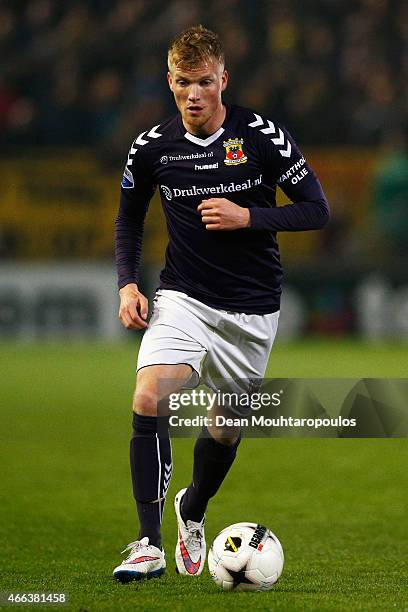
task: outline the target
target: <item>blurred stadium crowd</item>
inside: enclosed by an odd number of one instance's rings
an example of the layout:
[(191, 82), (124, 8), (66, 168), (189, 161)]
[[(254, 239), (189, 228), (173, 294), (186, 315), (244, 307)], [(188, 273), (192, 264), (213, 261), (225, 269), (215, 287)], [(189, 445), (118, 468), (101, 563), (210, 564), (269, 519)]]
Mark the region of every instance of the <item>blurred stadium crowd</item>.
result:
[(218, 31), (224, 42), (231, 79), (226, 99), (277, 117), (287, 125), (302, 145), (377, 145), (404, 132), (408, 116), (408, 4), (401, 0), (273, 0), (195, 0), (88, 0), (65, 2), (46, 0), (0, 0), (0, 135), (7, 146), (32, 145), (94, 145), (115, 163), (121, 160), (132, 136), (174, 112), (174, 104), (166, 83), (166, 49), (170, 39), (182, 29), (199, 22)]
[[(369, 338), (408, 337), (408, 213), (408, 3), (403, 0), (117, 0), (0, 0), (0, 265), (5, 264), (0, 271), (0, 337), (35, 337), (62, 332), (68, 334), (99, 333), (103, 338), (118, 332), (112, 268), (113, 222), (116, 211), (121, 171), (131, 141), (137, 135), (175, 112), (174, 102), (166, 82), (166, 53), (169, 42), (178, 32), (199, 22), (218, 32), (224, 42), (230, 81), (224, 100), (248, 106), (285, 124), (306, 153), (323, 184), (333, 214), (325, 232), (281, 233), (280, 240), (287, 281), (286, 335), (304, 333), (360, 333)], [(167, 237), (162, 215), (152, 213), (145, 232), (146, 286), (154, 288)], [(160, 210), (157, 195), (150, 211)], [(61, 262), (72, 262), (72, 269), (61, 268)], [(96, 273), (103, 261), (107, 270)], [(83, 268), (84, 261), (95, 267)]]

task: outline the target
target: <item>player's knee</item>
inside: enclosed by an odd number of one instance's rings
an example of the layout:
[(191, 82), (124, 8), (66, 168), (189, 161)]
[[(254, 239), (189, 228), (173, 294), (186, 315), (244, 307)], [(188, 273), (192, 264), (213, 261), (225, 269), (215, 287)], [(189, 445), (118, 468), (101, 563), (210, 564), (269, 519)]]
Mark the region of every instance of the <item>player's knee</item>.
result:
[(238, 428), (224, 427), (209, 427), (209, 432), (216, 442), (225, 446), (234, 446), (237, 442), (239, 438), (240, 433)]
[(221, 437), (215, 440), (219, 443), (225, 446), (229, 446), (231, 447), (235, 445), (239, 437), (240, 436), (236, 435), (232, 437)]
[(140, 415), (147, 416), (157, 416), (157, 398), (156, 393), (145, 389), (136, 390), (133, 399), (133, 404), (132, 408), (135, 413)]

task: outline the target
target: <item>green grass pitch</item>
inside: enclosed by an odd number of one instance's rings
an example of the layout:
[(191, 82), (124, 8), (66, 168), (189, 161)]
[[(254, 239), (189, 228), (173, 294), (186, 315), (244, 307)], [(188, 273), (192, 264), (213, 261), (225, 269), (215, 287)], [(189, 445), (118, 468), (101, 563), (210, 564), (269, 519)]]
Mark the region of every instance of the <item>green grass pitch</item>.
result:
[[(131, 343), (119, 346), (76, 344), (70, 345), (0, 346), (0, 397), (2, 422), (0, 527), (2, 568), (0, 576), (0, 591), (67, 592), (71, 601), (65, 609), (95, 612), (102, 610), (190, 611), (209, 610), (279, 610), (283, 612), (300, 610), (408, 610), (405, 557), (406, 553), (407, 520), (406, 507), (408, 446), (406, 440), (383, 440), (291, 439), (245, 440), (227, 481), (209, 507), (207, 518), (208, 544), (220, 529), (233, 522), (245, 520), (262, 522), (271, 527), (282, 541), (286, 558), (283, 575), (273, 590), (267, 593), (221, 593), (206, 571), (199, 579), (176, 576), (173, 552), (176, 531), (172, 505), (175, 492), (190, 480), (193, 440), (174, 440), (175, 473), (170, 488), (164, 523), (164, 539), (168, 564), (167, 574), (159, 580), (121, 585), (111, 579), (112, 568), (120, 561), (120, 550), (138, 534), (129, 475), (130, 400), (137, 346)], [(337, 341), (330, 344), (321, 342), (275, 345), (268, 372), (269, 376), (338, 377), (406, 377), (406, 346), (376, 346)]]

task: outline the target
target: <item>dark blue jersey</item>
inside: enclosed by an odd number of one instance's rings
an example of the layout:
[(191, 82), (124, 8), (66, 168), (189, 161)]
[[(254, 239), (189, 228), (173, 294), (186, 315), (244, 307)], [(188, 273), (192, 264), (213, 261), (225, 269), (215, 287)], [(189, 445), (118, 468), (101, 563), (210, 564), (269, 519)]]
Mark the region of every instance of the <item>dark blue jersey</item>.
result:
[[(285, 128), (274, 121), (262, 117), (250, 110), (235, 106), (228, 106), (225, 121), (217, 132), (204, 139), (186, 132), (179, 114), (165, 122), (139, 135), (130, 149), (122, 181), (120, 209), (116, 222), (116, 257), (120, 288), (129, 283), (137, 283), (144, 220), (148, 205), (157, 186), (167, 223), (169, 241), (166, 252), (166, 261), (160, 277), (160, 288), (179, 290), (213, 307), (230, 311), (258, 314), (276, 312), (280, 306), (282, 272), (276, 235), (277, 231), (294, 231), (319, 229), (327, 222), (329, 214), (328, 206), (319, 181)], [(212, 197), (225, 198), (250, 210), (251, 227), (232, 231), (207, 231), (196, 208), (202, 200)], [(276, 208), (276, 188), (278, 184), (293, 204)]]

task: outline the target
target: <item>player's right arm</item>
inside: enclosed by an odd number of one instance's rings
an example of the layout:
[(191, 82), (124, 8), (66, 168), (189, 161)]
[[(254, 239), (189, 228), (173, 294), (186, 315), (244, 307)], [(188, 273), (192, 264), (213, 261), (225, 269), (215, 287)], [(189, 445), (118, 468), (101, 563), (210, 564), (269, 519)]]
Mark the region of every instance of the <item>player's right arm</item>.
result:
[(149, 203), (155, 191), (155, 185), (151, 178), (149, 171), (139, 152), (135, 152), (132, 145), (122, 179), (119, 210), (115, 223), (115, 253), (120, 301), (119, 318), (124, 326), (129, 329), (142, 329), (147, 327), (148, 300), (140, 291), (138, 287), (144, 223)]
[(119, 290), (120, 301), (119, 314), (119, 318), (124, 326), (128, 329), (142, 329), (147, 327), (148, 325), (146, 321), (148, 313), (148, 299), (140, 292), (136, 283), (129, 283)]

